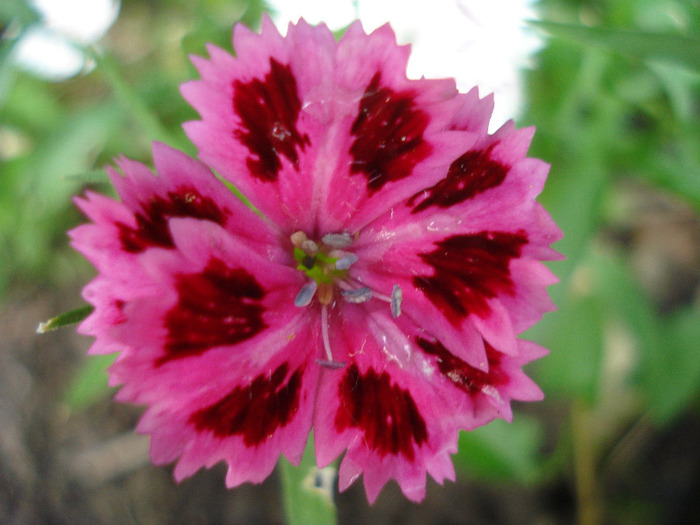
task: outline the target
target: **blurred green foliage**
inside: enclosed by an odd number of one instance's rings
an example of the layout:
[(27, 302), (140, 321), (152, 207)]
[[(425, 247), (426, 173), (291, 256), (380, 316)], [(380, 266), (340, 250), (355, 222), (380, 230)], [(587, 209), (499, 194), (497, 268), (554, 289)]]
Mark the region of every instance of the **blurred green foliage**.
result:
[(309, 437), (303, 457), (299, 465), (295, 467), (288, 462), (286, 458), (281, 458), (279, 462), (280, 474), (283, 484), (287, 489), (284, 494), (284, 502), (288, 525), (307, 525), (311, 524), (330, 525), (337, 522), (337, 515), (334, 502), (335, 468), (331, 466), (321, 469), (317, 468), (314, 450), (313, 432)]
[(46, 82), (23, 71), (12, 61), (12, 50), (27, 29), (41, 21), (24, 0), (9, 0), (0, 6), (0, 28), (4, 29), (0, 49), (0, 299), (10, 284), (21, 286), (65, 283), (78, 273), (84, 277), (87, 266), (68, 249), (64, 232), (79, 222), (79, 215), (71, 204), (71, 197), (87, 187), (110, 192), (102, 168), (120, 154), (149, 163), (152, 140), (160, 140), (194, 154), (182, 130), (181, 123), (197, 117), (179, 94), (177, 86), (196, 75), (188, 54), (205, 55), (207, 41), (230, 49), (231, 27), (239, 20), (255, 26), (262, 17), (263, 3), (246, 0), (216, 0), (153, 2), (122, 0), (120, 16), (107, 35), (93, 48), (84, 50), (96, 65), (84, 74), (63, 82)]
[[(608, 233), (626, 218), (620, 208), (625, 180), (667, 190), (696, 211), (700, 209), (700, 140), (699, 109), (700, 65), (696, 51), (700, 45), (700, 3), (668, 1), (541, 2), (542, 17), (553, 22), (534, 25), (552, 35), (539, 57), (539, 66), (528, 74), (528, 109), (523, 123), (537, 124), (538, 130), (532, 152), (552, 163), (551, 175), (541, 200), (566, 234), (558, 247), (569, 259), (553, 266), (563, 282), (552, 290), (559, 309), (533, 330), (533, 335), (553, 351), (537, 370), (546, 392), (587, 401), (593, 409), (600, 400), (606, 355), (611, 326), (617, 322), (633, 342), (635, 362), (624, 379), (660, 424), (676, 416), (698, 392), (700, 384), (697, 366), (687, 366), (697, 354), (698, 346), (688, 343), (700, 321), (697, 304), (675, 304), (665, 315), (631, 270), (623, 245), (610, 241)], [(698, 283), (689, 282), (684, 284), (691, 289)]]
[[(563, 423), (575, 457), (578, 432), (591, 439), (585, 456), (587, 464), (571, 461), (580, 501), (592, 493), (587, 473), (602, 471), (604, 459), (636, 424), (649, 418), (659, 429), (696, 407), (700, 388), (700, 310), (697, 287), (700, 193), (700, 3), (668, 0), (568, 1), (543, 0), (539, 5), (544, 23), (533, 24), (533, 28), (550, 36), (534, 67), (527, 75), (527, 110), (521, 123), (538, 126), (531, 153), (552, 163), (547, 187), (540, 199), (566, 234), (557, 247), (568, 259), (552, 265), (562, 282), (551, 291), (559, 309), (527, 334), (548, 347), (552, 354), (531, 368), (551, 403), (565, 403), (572, 415)], [(674, 250), (689, 249), (691, 272), (675, 271), (671, 283), (687, 292), (674, 298), (668, 289), (659, 293), (647, 273), (639, 271), (642, 248), (661, 266)], [(577, 425), (582, 411), (595, 425), (591, 431)], [(690, 232), (685, 244), (678, 246), (673, 239), (680, 229)], [(633, 211), (626, 204), (641, 193), (645, 198)], [(667, 207), (659, 214), (654, 205), (661, 194)], [(579, 509), (582, 521), (597, 523), (597, 519)], [(653, 512), (637, 523), (653, 523)], [(674, 273), (673, 261), (667, 261), (666, 272)], [(587, 503), (605, 508), (605, 501)], [(544, 469), (553, 462), (541, 461)]]
[[(547, 38), (526, 77), (526, 106), (519, 124), (538, 126), (530, 155), (546, 159), (552, 166), (548, 185), (540, 199), (566, 234), (557, 247), (568, 259), (551, 265), (562, 282), (550, 290), (559, 309), (525, 335), (549, 348), (552, 354), (529, 369), (548, 396), (545, 405), (564, 408), (567, 415), (556, 421), (516, 413), (513, 425), (496, 422), (463, 436), (455, 463), (459, 469), (479, 477), (519, 482), (545, 480), (575, 465), (572, 476), (578, 485), (588, 483), (581, 470), (597, 470), (603, 457), (634, 423), (648, 417), (660, 428), (697, 406), (700, 389), (700, 307), (693, 272), (677, 275), (677, 285), (690, 291), (674, 299), (655, 292), (634, 267), (630, 237), (642, 226), (626, 204), (639, 188), (652, 200), (660, 192), (677, 200), (679, 209), (687, 206), (685, 225), (697, 233), (700, 198), (700, 2), (675, 0), (540, 0), (538, 7), (543, 22), (531, 27)], [(25, 28), (37, 23), (36, 15), (21, 0), (10, 0), (0, 6), (0, 23), (5, 28), (0, 54), (0, 296), (13, 286), (59, 283), (78, 275), (83, 281), (90, 271), (78, 255), (68, 250), (64, 232), (80, 220), (69, 199), (87, 187), (110, 192), (101, 168), (120, 153), (149, 163), (151, 139), (159, 139), (193, 154), (180, 124), (197, 116), (176, 91), (179, 84), (196, 75), (186, 55), (204, 55), (207, 41), (230, 49), (231, 26), (239, 19), (255, 27), (264, 9), (260, 2), (241, 0), (175, 0), (167, 2), (123, 0), (119, 19), (107, 36), (90, 53), (98, 66), (73, 80), (49, 84), (20, 71), (7, 57)], [(104, 379), (94, 380), (104, 362), (84, 370), (68, 398), (73, 407), (82, 406), (104, 388)], [(582, 430), (576, 421), (596, 420), (591, 453), (583, 463), (572, 461)], [(657, 247), (666, 245), (663, 234)]]

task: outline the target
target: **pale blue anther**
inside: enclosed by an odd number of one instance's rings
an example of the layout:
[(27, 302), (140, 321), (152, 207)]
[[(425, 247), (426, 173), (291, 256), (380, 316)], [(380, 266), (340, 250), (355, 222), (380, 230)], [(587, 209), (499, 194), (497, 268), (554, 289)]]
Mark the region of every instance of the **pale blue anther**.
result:
[(351, 265), (357, 262), (358, 258), (355, 254), (349, 253), (338, 258), (335, 263), (335, 268), (338, 270), (345, 270), (349, 269)]
[(361, 303), (369, 301), (372, 297), (372, 290), (368, 287), (361, 288), (349, 290), (341, 290), (341, 294), (344, 300), (351, 303)]
[(397, 318), (401, 313), (402, 292), (400, 288), (396, 283), (393, 286), (391, 297), (391, 312), (393, 318)]
[(353, 241), (352, 236), (348, 233), (330, 233), (322, 236), (322, 242), (328, 246), (338, 249), (343, 249), (349, 247)]
[(303, 307), (308, 306), (311, 302), (317, 290), (318, 284), (315, 280), (311, 280), (304, 284), (295, 298), (294, 302), (295, 306), (299, 307)]

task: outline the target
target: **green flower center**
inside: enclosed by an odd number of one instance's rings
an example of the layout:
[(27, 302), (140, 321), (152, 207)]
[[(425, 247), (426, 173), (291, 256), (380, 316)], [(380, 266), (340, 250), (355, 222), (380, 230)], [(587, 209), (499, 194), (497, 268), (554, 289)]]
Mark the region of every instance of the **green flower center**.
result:
[(294, 247), (294, 259), (298, 262), (297, 269), (304, 272), (308, 278), (315, 280), (319, 284), (332, 284), (337, 279), (342, 279), (347, 275), (347, 270), (338, 270), (335, 266), (336, 261), (338, 261), (339, 257), (332, 257), (320, 251), (315, 254), (309, 254), (300, 247)]

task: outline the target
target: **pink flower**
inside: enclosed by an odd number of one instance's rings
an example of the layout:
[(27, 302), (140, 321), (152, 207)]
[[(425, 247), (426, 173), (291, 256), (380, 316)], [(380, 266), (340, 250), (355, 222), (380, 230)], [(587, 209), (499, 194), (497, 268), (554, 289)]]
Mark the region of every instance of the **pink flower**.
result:
[(345, 452), (339, 471), (341, 491), (362, 475), (370, 502), (389, 479), (395, 479), (409, 499), (420, 500), (425, 494), (426, 472), (439, 482), (455, 477), (450, 455), (456, 452), (459, 429), (473, 429), (497, 417), (512, 419), (510, 400), (539, 400), (543, 394), (520, 368), (547, 351), (515, 337), (553, 307), (544, 289), (557, 280), (539, 261), (559, 257), (549, 246), (561, 233), (535, 199), (544, 183), (549, 166), (525, 155), (533, 132), (506, 124), (493, 135), (486, 134), (493, 101), (455, 91), (453, 80), (406, 80), (407, 47), (398, 47), (388, 25), (367, 36), (356, 22), (338, 43), (325, 26), (293, 25), (283, 38), (266, 18), (260, 36), (239, 25), (233, 35), (237, 59), (212, 45), (209, 59), (193, 59), (203, 79), (185, 84), (181, 90), (203, 119), (186, 124), (186, 132), (200, 150), (201, 159), (241, 190), (265, 218), (244, 205), (205, 166), (160, 143), (153, 148), (157, 178), (141, 164), (121, 158), (121, 173), (110, 172), (122, 202), (91, 193), (76, 202), (93, 222), (72, 231), (73, 245), (95, 265), (99, 275), (85, 288), (85, 296), (96, 308), (80, 330), (96, 337), (91, 353), (121, 352), (110, 372), (112, 384), (122, 384), (117, 399), (148, 405), (138, 430), (151, 435), (152, 460), (159, 465), (177, 460), (174, 476), (179, 480), (220, 461), (228, 462), (227, 486), (261, 481), (271, 472), (280, 454), (297, 464), (313, 428), (317, 463), (323, 467)]

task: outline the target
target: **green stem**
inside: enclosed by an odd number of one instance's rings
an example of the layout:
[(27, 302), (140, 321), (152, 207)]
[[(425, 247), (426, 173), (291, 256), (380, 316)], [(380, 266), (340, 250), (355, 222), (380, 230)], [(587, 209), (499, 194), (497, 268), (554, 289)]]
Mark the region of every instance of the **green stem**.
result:
[(310, 436), (302, 461), (298, 467), (294, 467), (285, 459), (281, 459), (279, 463), (280, 475), (288, 525), (333, 525), (337, 523), (336, 510), (333, 498), (336, 474), (335, 468), (329, 466), (323, 469), (318, 469), (315, 463), (313, 443), (313, 436)]
[(602, 521), (602, 509), (596, 479), (595, 466), (596, 465), (592, 415), (590, 410), (582, 401), (575, 401), (571, 410), (572, 419), (572, 433), (574, 468), (578, 506), (578, 525), (600, 525)]
[(149, 139), (156, 140), (177, 148), (186, 150), (190, 145), (184, 143), (172, 134), (159, 120), (154, 113), (144, 103), (142, 99), (129, 85), (121, 75), (115, 61), (107, 53), (101, 53), (93, 47), (87, 47), (83, 49), (87, 55), (95, 61), (97, 68), (102, 74), (114, 93), (117, 99), (131, 115), (141, 128)]

